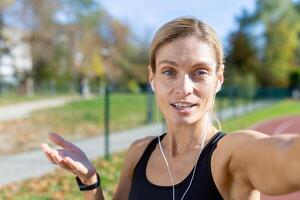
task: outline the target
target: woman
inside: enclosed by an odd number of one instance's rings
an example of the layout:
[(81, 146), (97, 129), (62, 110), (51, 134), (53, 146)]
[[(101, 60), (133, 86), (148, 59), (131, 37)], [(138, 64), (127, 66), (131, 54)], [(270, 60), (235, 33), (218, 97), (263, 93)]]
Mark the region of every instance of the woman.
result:
[[(217, 200), (223, 199), (248, 200), (260, 200), (260, 192), (271, 195), (279, 195), (300, 189), (300, 158), (298, 154), (300, 150), (300, 138), (293, 135), (270, 137), (261, 133), (247, 130), (239, 131), (226, 135), (213, 126), (211, 122), (211, 115), (216, 93), (220, 90), (223, 80), (223, 74), (224, 68), (222, 47), (215, 33), (209, 26), (194, 18), (179, 18), (169, 22), (160, 28), (153, 39), (150, 52), (149, 81), (155, 94), (158, 106), (165, 118), (167, 133), (159, 137), (148, 137), (134, 142), (130, 147), (127, 153), (118, 186), (114, 196), (115, 200), (126, 199), (177, 199), (194, 199)], [(59, 150), (52, 149), (46, 144), (42, 144), (42, 148), (50, 161), (75, 174), (80, 187), (87, 189), (84, 193), (86, 199), (104, 199), (101, 188), (95, 183), (99, 182), (95, 169), (81, 150), (56, 134), (51, 134), (50, 139), (63, 148)], [(290, 170), (285, 170), (288, 162)]]

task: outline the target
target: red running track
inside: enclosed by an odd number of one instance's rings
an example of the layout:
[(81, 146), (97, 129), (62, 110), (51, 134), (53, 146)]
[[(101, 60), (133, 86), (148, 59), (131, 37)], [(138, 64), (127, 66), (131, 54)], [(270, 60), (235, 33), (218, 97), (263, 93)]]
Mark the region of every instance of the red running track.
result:
[[(250, 128), (250, 129), (259, 131), (265, 133), (269, 135), (275, 135), (287, 133), (296, 133), (300, 134), (300, 115), (295, 115), (297, 116), (291, 116), (278, 118), (271, 120), (270, 120), (257, 124)], [(300, 200), (300, 192), (296, 192), (288, 195), (285, 195), (273, 197), (267, 196), (262, 194), (261, 196), (261, 200)]]

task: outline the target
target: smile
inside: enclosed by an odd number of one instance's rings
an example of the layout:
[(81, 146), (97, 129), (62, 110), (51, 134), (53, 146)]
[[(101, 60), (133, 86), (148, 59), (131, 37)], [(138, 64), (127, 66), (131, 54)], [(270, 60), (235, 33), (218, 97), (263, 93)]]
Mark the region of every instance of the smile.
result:
[(177, 109), (182, 110), (192, 108), (192, 107), (197, 105), (198, 104), (188, 103), (179, 102), (177, 103), (171, 103), (172, 106)]

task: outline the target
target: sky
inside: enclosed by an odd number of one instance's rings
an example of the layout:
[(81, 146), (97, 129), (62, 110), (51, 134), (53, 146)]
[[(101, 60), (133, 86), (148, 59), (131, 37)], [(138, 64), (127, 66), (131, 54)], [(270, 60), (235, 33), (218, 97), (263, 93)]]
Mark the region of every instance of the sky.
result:
[(165, 23), (175, 18), (183, 16), (194, 16), (209, 24), (217, 33), (220, 39), (224, 42), (226, 39), (229, 33), (237, 28), (237, 24), (235, 20), (235, 17), (240, 14), (243, 8), (247, 9), (249, 11), (253, 11), (255, 6), (255, 0), (187, 0), (150, 0), (146, 1), (140, 0), (98, 0), (103, 7), (114, 17), (131, 27), (134, 33), (141, 39), (150, 40), (158, 28)]

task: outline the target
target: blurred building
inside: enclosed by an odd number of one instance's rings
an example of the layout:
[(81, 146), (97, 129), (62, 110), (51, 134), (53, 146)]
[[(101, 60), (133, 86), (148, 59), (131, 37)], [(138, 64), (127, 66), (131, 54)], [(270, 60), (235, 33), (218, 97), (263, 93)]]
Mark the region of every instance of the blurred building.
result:
[(29, 34), (19, 29), (14, 28), (4, 27), (2, 31), (3, 40), (0, 43), (0, 47), (2, 50), (0, 53), (0, 86), (4, 87), (7, 85), (17, 85), (21, 79), (22, 79), (31, 71), (32, 67), (32, 60), (31, 56), (30, 45), (27, 39)]

